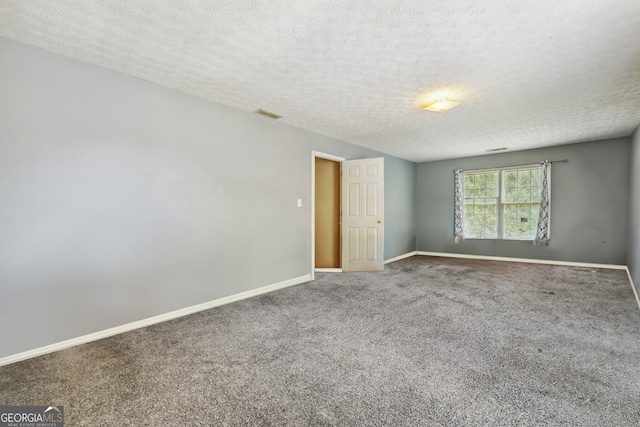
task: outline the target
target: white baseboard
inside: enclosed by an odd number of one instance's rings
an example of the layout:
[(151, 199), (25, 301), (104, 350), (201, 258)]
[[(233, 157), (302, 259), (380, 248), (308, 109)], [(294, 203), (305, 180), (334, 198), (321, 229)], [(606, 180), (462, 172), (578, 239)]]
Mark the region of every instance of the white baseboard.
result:
[(489, 256), (462, 254), (418, 251), (415, 253), (419, 255), (458, 258), (475, 259), (514, 262), (542, 264), (583, 267), (608, 269), (625, 270), (627, 273), (629, 281), (639, 308), (640, 310), (640, 300), (628, 267), (627, 265), (605, 264), (575, 262), (521, 258), (516, 258)]
[(386, 264), (390, 263), (416, 255), (418, 253), (415, 251), (400, 255), (393, 258), (388, 259), (384, 261), (384, 264)]
[(0, 358), (0, 366), (2, 366), (35, 357), (83, 344), (155, 324), (182, 317), (202, 311), (246, 299), (263, 294), (304, 283), (311, 281), (312, 277), (308, 274), (274, 284), (247, 291), (166, 313), (93, 333), (52, 344), (6, 357)]
[[(383, 264), (387, 264), (393, 262), (410, 257), (416, 255), (416, 251), (411, 252), (407, 253), (385, 260)], [(317, 272), (341, 272), (344, 271), (340, 268), (315, 268), (314, 271)]]
[(524, 258), (501, 257), (495, 256), (473, 255), (467, 254), (447, 253), (433, 252), (417, 251), (417, 255), (435, 256), (444, 257), (474, 259), (489, 260), (514, 262), (555, 265), (582, 267), (612, 269), (623, 270), (627, 269), (626, 265), (588, 263), (564, 261), (548, 260)]
[(640, 310), (640, 299), (638, 294), (634, 283), (630, 272), (627, 266), (626, 269), (630, 284), (632, 289), (637, 303)]
[[(126, 324), (63, 341), (13, 355), (0, 358), (0, 366), (6, 365), (94, 341), (137, 329), (170, 320), (182, 317), (212, 308), (228, 304), (278, 290), (308, 282), (313, 280), (312, 273), (274, 284), (236, 294), (200, 304), (173, 311)], [(624, 265), (602, 264), (530, 259), (448, 253), (414, 251), (386, 260), (386, 264), (417, 255), (489, 260), (530, 263), (599, 268), (626, 270), (638, 306), (640, 309), (640, 300), (628, 267)], [(316, 269), (316, 271), (323, 270), (342, 270), (340, 269)]]

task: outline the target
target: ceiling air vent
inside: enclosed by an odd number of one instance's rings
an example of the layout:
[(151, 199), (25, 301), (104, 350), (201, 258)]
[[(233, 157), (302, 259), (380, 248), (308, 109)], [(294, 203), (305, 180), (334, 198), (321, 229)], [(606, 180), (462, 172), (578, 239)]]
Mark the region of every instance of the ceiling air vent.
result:
[(283, 117), (279, 115), (269, 111), (263, 109), (259, 109), (257, 110), (252, 113), (257, 114), (270, 118), (271, 119), (277, 120)]
[(494, 152), (506, 150), (509, 148), (505, 147), (500, 147), (502, 148), (487, 149), (486, 152)]

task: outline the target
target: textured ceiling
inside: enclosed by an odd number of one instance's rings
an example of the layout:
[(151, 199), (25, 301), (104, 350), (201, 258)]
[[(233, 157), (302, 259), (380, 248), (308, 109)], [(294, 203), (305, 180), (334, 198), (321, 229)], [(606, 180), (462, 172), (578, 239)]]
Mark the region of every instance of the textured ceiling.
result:
[[(230, 0), (1, 0), (0, 5), (0, 36), (110, 68), (249, 112), (262, 108), (284, 116), (280, 121), (417, 162), (484, 154), (488, 148), (508, 147), (509, 151), (630, 135), (640, 121), (640, 0), (563, 0), (512, 1), (367, 0)], [(424, 112), (417, 106), (435, 92), (445, 92), (462, 104), (445, 113)]]

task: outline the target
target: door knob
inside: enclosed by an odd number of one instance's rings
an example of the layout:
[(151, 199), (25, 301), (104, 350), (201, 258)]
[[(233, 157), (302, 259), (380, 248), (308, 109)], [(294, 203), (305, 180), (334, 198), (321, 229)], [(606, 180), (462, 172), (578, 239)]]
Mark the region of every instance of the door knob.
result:
[(378, 224), (382, 224), (380, 223), (383, 221), (379, 220), (377, 222)]

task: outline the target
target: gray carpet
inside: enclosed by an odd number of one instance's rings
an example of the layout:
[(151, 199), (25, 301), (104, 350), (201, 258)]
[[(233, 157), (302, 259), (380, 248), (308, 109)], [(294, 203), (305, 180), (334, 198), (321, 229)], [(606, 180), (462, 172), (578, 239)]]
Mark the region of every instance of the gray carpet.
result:
[(317, 281), (0, 368), (0, 404), (64, 405), (67, 426), (176, 425), (339, 425), (396, 426), (531, 425), (636, 426), (640, 424), (640, 315), (625, 271), (424, 257), (414, 257), (390, 264), (381, 273), (317, 274)]

